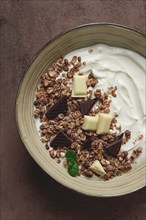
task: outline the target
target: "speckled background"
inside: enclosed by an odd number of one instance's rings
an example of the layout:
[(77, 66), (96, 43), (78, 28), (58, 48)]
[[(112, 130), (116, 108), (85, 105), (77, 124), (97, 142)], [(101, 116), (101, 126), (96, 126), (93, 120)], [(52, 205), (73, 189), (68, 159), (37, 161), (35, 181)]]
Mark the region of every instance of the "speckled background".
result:
[(16, 128), (15, 117), (15, 99), (17, 91), (21, 78), (24, 74), (25, 69), (37, 51), (47, 42), (53, 37), (63, 31), (81, 24), (95, 22), (112, 22), (122, 24), (146, 33), (146, 16), (146, 1), (142, 0), (53, 0), (1, 0), (0, 3), (0, 32), (0, 58), (1, 84), (0, 88), (1, 94), (1, 136), (0, 140), (1, 144), (1, 186), (0, 190), (1, 200), (1, 220), (95, 220), (142, 220), (146, 219), (146, 202), (145, 198), (146, 190), (145, 188), (131, 194), (125, 196), (114, 198), (93, 198), (78, 194), (64, 187), (45, 174), (33, 160), (25, 149), (20, 139)]

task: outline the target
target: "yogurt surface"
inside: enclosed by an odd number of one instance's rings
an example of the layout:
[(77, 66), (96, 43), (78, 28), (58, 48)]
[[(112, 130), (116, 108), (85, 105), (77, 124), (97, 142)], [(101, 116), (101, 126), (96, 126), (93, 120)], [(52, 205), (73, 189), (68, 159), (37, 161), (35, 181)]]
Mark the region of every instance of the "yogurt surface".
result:
[[(65, 56), (66, 59), (71, 60), (73, 56), (81, 57), (82, 61), (86, 63), (86, 65), (84, 65), (79, 68), (79, 72), (85, 74), (92, 71), (93, 75), (98, 79), (98, 83), (92, 90), (100, 89), (103, 93), (108, 91), (108, 88), (112, 86), (117, 86), (116, 94), (116, 98), (111, 95), (107, 96), (111, 99), (110, 108), (110, 112), (115, 114), (119, 117), (116, 117), (117, 120), (122, 129), (121, 132), (127, 130), (131, 130), (131, 138), (126, 144), (122, 145), (122, 150), (127, 151), (129, 156), (130, 156), (134, 149), (140, 146), (143, 148), (143, 153), (138, 156), (137, 161), (134, 165), (134, 169), (138, 169), (145, 161), (145, 148), (146, 144), (145, 140), (146, 122), (146, 104), (145, 100), (146, 88), (146, 59), (139, 54), (129, 50), (128, 49), (112, 47), (107, 45), (99, 44), (90, 47), (83, 48), (77, 50), (70, 53)], [(36, 128), (39, 134), (40, 127), (41, 123), (38, 117), (35, 121)], [(63, 73), (66, 74), (66, 72), (62, 72), (59, 76), (61, 78)], [(70, 85), (72, 88), (72, 80)], [(120, 131), (116, 130), (117, 134)], [(144, 138), (139, 139), (140, 136)], [(97, 177), (93, 177), (93, 182), (95, 178)], [(111, 129), (110, 132), (114, 132)], [(87, 89), (91, 89), (90, 87)], [(61, 161), (62, 167), (63, 165)]]
[[(108, 88), (112, 86), (117, 86), (117, 92), (116, 90), (117, 97), (111, 97), (112, 101), (110, 105), (110, 112), (118, 114), (117, 121), (121, 125), (122, 131), (129, 130), (131, 131), (131, 138), (126, 144), (122, 145), (122, 150), (126, 150), (131, 154), (134, 148), (139, 146), (143, 147), (143, 153), (139, 157), (135, 166), (137, 168), (143, 164), (145, 157), (145, 147), (146, 115), (146, 103), (145, 99), (146, 89), (146, 59), (139, 54), (130, 50), (122, 48), (113, 47), (106, 45), (98, 44), (91, 47), (82, 48), (77, 50), (70, 53), (65, 56), (69, 61), (75, 56), (81, 57), (82, 61), (86, 63), (86, 65), (80, 67), (79, 71), (84, 74), (87, 72), (92, 71), (93, 75), (97, 78), (99, 82), (97, 84), (94, 89), (100, 88), (102, 92), (107, 92)], [(39, 131), (40, 123), (39, 119), (36, 119), (35, 122), (37, 130)], [(142, 140), (137, 139), (141, 135), (143, 136)]]
[(99, 81), (95, 89), (100, 88), (103, 92), (107, 91), (108, 87), (116, 85), (117, 87), (117, 97), (111, 97), (112, 101), (110, 107), (111, 112), (118, 114), (118, 121), (121, 125), (123, 131), (127, 129), (131, 130), (131, 138), (123, 149), (129, 150), (134, 147), (133, 143), (139, 134), (144, 134), (143, 143), (145, 139), (146, 117), (145, 101), (146, 87), (146, 59), (137, 53), (127, 49), (108, 46), (108, 45), (99, 44), (91, 47), (83, 48), (72, 52), (65, 56), (69, 61), (74, 56), (79, 56), (83, 59), (81, 60), (87, 64), (81, 67), (79, 71), (83, 73), (91, 70), (93, 74)]

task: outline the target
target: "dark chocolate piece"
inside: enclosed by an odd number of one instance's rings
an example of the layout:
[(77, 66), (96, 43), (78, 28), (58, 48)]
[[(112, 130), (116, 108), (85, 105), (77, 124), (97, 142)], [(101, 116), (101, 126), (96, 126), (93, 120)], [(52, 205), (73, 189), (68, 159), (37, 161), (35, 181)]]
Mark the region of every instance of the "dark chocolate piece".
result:
[(72, 144), (72, 140), (63, 132), (61, 131), (60, 130), (51, 142), (50, 141), (50, 146), (54, 148), (63, 147), (68, 147)]
[(87, 139), (89, 140), (85, 140), (83, 144), (83, 148), (85, 149), (89, 149), (91, 147), (92, 141), (91, 139)]
[(83, 116), (89, 113), (89, 112), (95, 103), (96, 103), (97, 99), (90, 99), (92, 100), (83, 101), (79, 102), (80, 110), (82, 114), (82, 116)]
[(117, 137), (117, 139), (110, 143), (105, 146), (105, 148), (107, 152), (108, 153), (114, 157), (116, 157), (119, 152), (121, 148), (122, 142), (123, 132), (121, 135)]
[(46, 116), (48, 119), (53, 119), (57, 117), (58, 115), (62, 113), (62, 114), (66, 115), (67, 111), (67, 97), (65, 96), (61, 97), (57, 102), (58, 103), (56, 103), (47, 111)]
[(124, 138), (123, 137), (124, 133), (120, 134), (116, 139), (116, 140)]

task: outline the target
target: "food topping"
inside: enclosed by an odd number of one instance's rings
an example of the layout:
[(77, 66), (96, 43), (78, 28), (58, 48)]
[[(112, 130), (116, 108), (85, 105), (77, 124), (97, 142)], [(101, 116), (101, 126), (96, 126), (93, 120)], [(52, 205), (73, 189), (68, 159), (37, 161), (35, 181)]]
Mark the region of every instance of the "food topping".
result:
[(76, 151), (70, 150), (69, 150), (66, 152), (66, 156), (65, 154), (67, 161), (67, 165), (68, 165), (67, 169), (69, 174), (74, 177), (77, 176), (79, 168), (77, 162), (76, 163), (77, 156), (75, 152)]
[(84, 122), (82, 126), (83, 131), (84, 130), (87, 130), (96, 131), (97, 127), (98, 120), (98, 116), (91, 116), (85, 115), (84, 118)]
[(61, 131), (60, 130), (50, 143), (50, 146), (54, 148), (63, 147), (69, 147), (71, 145), (72, 141), (64, 132)]
[(83, 148), (85, 149), (89, 149), (91, 147), (92, 141), (91, 139), (87, 139), (89, 140), (85, 140), (83, 144)]
[(100, 113), (99, 116), (97, 127), (96, 132), (98, 133), (96, 134), (101, 134), (108, 133), (109, 131), (110, 126), (112, 121), (114, 117), (114, 116), (110, 114)]
[(79, 102), (80, 110), (83, 116), (88, 114), (91, 109), (95, 103), (96, 103), (97, 99), (90, 99), (92, 100), (82, 101)]
[(56, 118), (59, 114), (63, 114), (66, 115), (67, 111), (67, 97), (65, 96), (61, 97), (57, 102), (58, 103), (56, 103), (50, 108), (49, 109), (46, 114), (46, 116), (48, 119), (52, 119)]
[(90, 169), (96, 173), (102, 176), (104, 176), (106, 173), (103, 168), (101, 164), (97, 159), (96, 161), (93, 161), (95, 162), (91, 165)]
[(117, 156), (121, 148), (122, 142), (123, 133), (118, 137), (116, 137), (118, 138), (114, 141), (106, 145), (105, 148), (109, 154), (115, 157)]
[(86, 75), (74, 75), (73, 80), (72, 96), (73, 97), (86, 97), (87, 93), (87, 87), (86, 82), (87, 78)]

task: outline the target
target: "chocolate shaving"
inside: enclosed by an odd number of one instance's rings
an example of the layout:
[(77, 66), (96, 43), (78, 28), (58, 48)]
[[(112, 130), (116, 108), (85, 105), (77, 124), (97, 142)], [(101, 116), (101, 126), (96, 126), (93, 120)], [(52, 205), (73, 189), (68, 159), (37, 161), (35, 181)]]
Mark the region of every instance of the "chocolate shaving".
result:
[(110, 143), (105, 146), (104, 146), (107, 152), (108, 153), (114, 157), (116, 157), (118, 154), (121, 148), (122, 142), (123, 132), (121, 135), (117, 137), (117, 139)]
[(59, 131), (52, 141), (50, 142), (50, 146), (54, 148), (65, 147), (69, 147), (71, 145), (72, 141), (64, 132), (60, 131)]
[(57, 117), (58, 115), (62, 113), (62, 114), (66, 115), (67, 111), (67, 97), (65, 96), (61, 97), (57, 102), (58, 103), (56, 103), (47, 111), (46, 116), (48, 119), (53, 119)]
[(91, 147), (92, 141), (91, 139), (87, 139), (89, 140), (85, 140), (83, 144), (83, 148), (85, 149), (89, 149)]
[(96, 103), (97, 99), (90, 99), (92, 100), (83, 101), (79, 102), (80, 110), (82, 114), (82, 116), (87, 115), (95, 103)]

